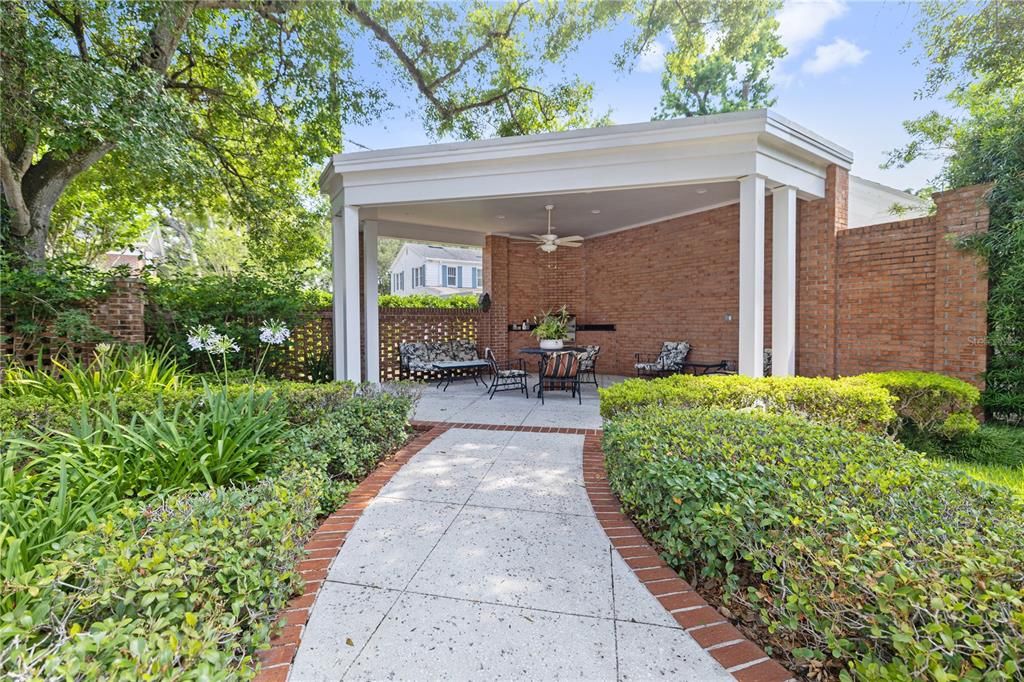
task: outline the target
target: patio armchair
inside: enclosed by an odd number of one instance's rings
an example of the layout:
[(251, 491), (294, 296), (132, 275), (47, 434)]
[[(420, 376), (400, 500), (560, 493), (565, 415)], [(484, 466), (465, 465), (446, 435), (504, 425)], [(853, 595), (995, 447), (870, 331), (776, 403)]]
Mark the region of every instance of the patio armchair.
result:
[(592, 383), (596, 388), (599, 384), (596, 375), (596, 363), (601, 350), (601, 345), (587, 345), (579, 357), (580, 363), (579, 376), (580, 374), (580, 383)]
[(543, 406), (545, 391), (549, 388), (556, 390), (571, 390), (573, 397), (577, 397), (580, 405), (582, 402), (582, 395), (580, 381), (580, 362), (579, 353), (575, 351), (562, 351), (543, 356), (541, 363), (538, 390)]
[(527, 381), (528, 373), (523, 359), (511, 360), (502, 363), (498, 362), (492, 350), (488, 346), (485, 350), (485, 359), (490, 366), (493, 376), (491, 385), (489, 389), (489, 400), (493, 398), (497, 391), (520, 390), (529, 398)]
[(683, 341), (679, 342), (665, 341), (658, 355), (639, 353), (635, 354), (635, 366), (637, 377), (655, 377), (666, 376), (677, 373), (682, 373), (685, 369), (686, 359), (691, 348), (688, 342)]

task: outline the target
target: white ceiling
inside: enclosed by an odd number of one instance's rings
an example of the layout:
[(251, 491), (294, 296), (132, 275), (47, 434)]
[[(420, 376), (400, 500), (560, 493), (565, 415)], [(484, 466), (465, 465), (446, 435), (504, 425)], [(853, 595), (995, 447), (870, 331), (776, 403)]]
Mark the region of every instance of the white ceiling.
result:
[(576, 234), (588, 237), (623, 228), (652, 223), (665, 218), (697, 211), (738, 200), (738, 182), (718, 182), (713, 183), (548, 195), (513, 196), (476, 200), (394, 205), (364, 209), (363, 217), (394, 222), (452, 228), (482, 233), (505, 234), (516, 236), (543, 232), (546, 228), (546, 203), (555, 205), (552, 219), (553, 231), (562, 236)]

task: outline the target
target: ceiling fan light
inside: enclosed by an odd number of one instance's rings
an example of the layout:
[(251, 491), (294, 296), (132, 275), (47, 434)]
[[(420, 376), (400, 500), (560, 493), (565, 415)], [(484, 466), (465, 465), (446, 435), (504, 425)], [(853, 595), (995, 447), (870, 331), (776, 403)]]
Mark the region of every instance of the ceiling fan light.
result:
[(540, 250), (541, 250), (547, 253), (551, 253), (557, 250), (557, 245), (552, 242), (547, 242), (539, 246)]

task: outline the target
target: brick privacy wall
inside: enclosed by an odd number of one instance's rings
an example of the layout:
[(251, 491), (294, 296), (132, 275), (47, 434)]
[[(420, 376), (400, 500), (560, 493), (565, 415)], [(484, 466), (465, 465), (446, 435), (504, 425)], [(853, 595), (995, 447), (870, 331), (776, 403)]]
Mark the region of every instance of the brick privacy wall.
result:
[[(583, 331), (577, 334), (578, 345), (601, 344), (600, 372), (633, 375), (636, 352), (656, 353), (664, 340), (687, 340), (693, 347), (690, 357), (698, 361), (736, 363), (738, 352), (738, 204), (733, 205), (586, 240), (580, 249), (561, 248), (553, 254), (540, 253), (532, 242), (490, 236), (485, 247), (485, 287), (497, 303), (504, 290), (511, 323), (518, 323), (564, 304), (583, 324), (616, 324), (616, 332)], [(766, 344), (770, 344), (771, 197), (766, 200)], [(507, 331), (507, 324), (491, 345), (506, 345), (517, 358), (516, 349), (538, 343), (527, 332)], [(506, 288), (490, 290), (488, 274)], [(536, 364), (536, 357), (524, 356), (529, 364)]]
[[(114, 281), (111, 293), (104, 299), (91, 302), (86, 308), (94, 325), (112, 337), (111, 341), (127, 344), (141, 344), (145, 342), (144, 314), (145, 296), (144, 284), (138, 279), (119, 279)], [(65, 338), (50, 334), (32, 338), (26, 337), (17, 332), (13, 317), (3, 316), (3, 339), (0, 343), (0, 366), (11, 361), (30, 367), (35, 367), (41, 359), (43, 368), (52, 366), (53, 359), (90, 359), (97, 343), (74, 343)]]
[(797, 331), (796, 370), (798, 374), (808, 376), (834, 376), (836, 372), (836, 324), (838, 277), (836, 232), (847, 226), (848, 204), (848, 171), (833, 165), (826, 170), (826, 195), (824, 199), (813, 201), (798, 201), (797, 233)]
[[(912, 368), (942, 372), (974, 381), (985, 366), (987, 280), (974, 257), (951, 248), (946, 233), (963, 234), (986, 228), (988, 216), (981, 198), (986, 188), (969, 188), (935, 196), (939, 211), (933, 218), (847, 230), (848, 174), (833, 166), (827, 170), (825, 199), (798, 202), (797, 372), (807, 376), (833, 376), (881, 369)], [(507, 310), (507, 320), (516, 323), (563, 304), (584, 324), (615, 323), (616, 332), (579, 332), (577, 344), (601, 344), (600, 372), (631, 375), (635, 352), (656, 352), (663, 340), (685, 340), (693, 344), (692, 360), (736, 362), (738, 351), (738, 204), (586, 240), (583, 247), (542, 254), (532, 242), (489, 236), (484, 248), (485, 286), (498, 310)], [(496, 323), (484, 332), (487, 345), (514, 350), (537, 343), (527, 332), (510, 331)], [(771, 347), (771, 199), (766, 197), (765, 347)], [(921, 239), (931, 246), (918, 253)]]
[(928, 217), (844, 230), (838, 233), (839, 291), (836, 374), (848, 375), (878, 370), (919, 369), (952, 375), (979, 385), (987, 360), (986, 330), (987, 272), (977, 256), (957, 249), (950, 239), (988, 229), (988, 209), (984, 199), (987, 186), (974, 186), (935, 195), (936, 214)]

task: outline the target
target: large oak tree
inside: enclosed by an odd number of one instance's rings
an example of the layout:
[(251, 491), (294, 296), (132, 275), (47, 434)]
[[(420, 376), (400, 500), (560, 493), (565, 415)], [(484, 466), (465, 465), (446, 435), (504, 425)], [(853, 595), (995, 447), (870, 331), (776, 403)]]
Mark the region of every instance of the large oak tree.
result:
[(312, 168), (341, 146), (341, 129), (344, 122), (368, 120), (388, 103), (388, 89), (357, 79), (353, 36), (362, 31), (372, 36), (380, 58), (391, 65), (396, 87), (413, 87), (423, 103), (424, 124), (435, 134), (463, 137), (524, 133), (590, 123), (590, 86), (572, 77), (552, 83), (544, 68), (558, 61), (595, 27), (622, 9), (606, 3), (444, 3), (335, 1), (286, 2), (282, 0), (20, 0), (5, 4), (0, 23), (0, 120), (0, 178), (3, 188), (4, 249), (36, 261), (45, 260), (53, 210), (71, 182), (89, 172), (98, 185), (115, 176), (121, 192), (189, 205), (221, 204), (257, 234), (304, 192)]

